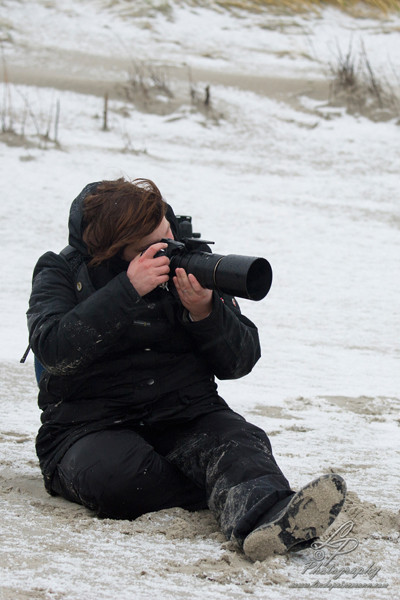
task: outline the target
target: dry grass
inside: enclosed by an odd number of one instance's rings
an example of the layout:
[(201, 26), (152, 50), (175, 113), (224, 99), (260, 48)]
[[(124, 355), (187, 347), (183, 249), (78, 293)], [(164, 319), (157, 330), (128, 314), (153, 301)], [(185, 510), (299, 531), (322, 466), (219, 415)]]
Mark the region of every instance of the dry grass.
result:
[[(199, 86), (193, 81), (190, 67), (188, 71), (188, 94), (187, 98), (181, 93), (176, 93), (174, 89), (174, 82), (170, 80), (168, 68), (164, 66), (158, 66), (142, 62), (132, 61), (128, 76), (127, 82), (117, 86), (117, 95), (138, 110), (150, 113), (164, 115), (170, 115), (181, 110), (189, 109), (191, 113), (196, 112), (204, 116), (207, 123), (218, 124), (222, 115), (216, 111), (213, 105), (211, 88), (209, 84)], [(173, 117), (173, 120), (182, 118), (182, 112), (181, 116)], [(106, 124), (106, 115), (102, 121)], [(108, 129), (103, 124), (103, 130)]]
[(259, 11), (266, 7), (281, 8), (295, 12), (303, 12), (314, 8), (317, 9), (328, 5), (336, 7), (351, 13), (358, 12), (362, 12), (366, 7), (371, 11), (377, 13), (400, 12), (400, 0), (364, 0), (364, 3), (357, 0), (217, 0), (215, 3), (223, 8), (236, 8), (248, 10)]
[(147, 63), (136, 61), (132, 61), (127, 83), (119, 86), (118, 90), (123, 97), (130, 103), (134, 104), (140, 109), (149, 112), (155, 112), (168, 113), (174, 110), (175, 105), (174, 96), (170, 82), (167, 69), (163, 67), (158, 67)]
[(47, 111), (40, 105), (33, 106), (26, 91), (22, 92), (20, 88), (9, 81), (8, 70), (3, 48), (0, 43), (3, 80), (0, 84), (0, 140), (11, 146), (20, 146), (46, 148), (50, 145), (59, 148), (58, 135), (60, 112), (60, 101), (52, 102)]
[(354, 48), (351, 42), (345, 54), (338, 46), (336, 61), (330, 64), (330, 103), (339, 106), (345, 106), (348, 112), (352, 114), (359, 114), (378, 121), (396, 118), (400, 117), (400, 99), (394, 85), (399, 89), (399, 80), (396, 73), (392, 73), (390, 79), (382, 75), (378, 76), (371, 65), (363, 42), (358, 50)]

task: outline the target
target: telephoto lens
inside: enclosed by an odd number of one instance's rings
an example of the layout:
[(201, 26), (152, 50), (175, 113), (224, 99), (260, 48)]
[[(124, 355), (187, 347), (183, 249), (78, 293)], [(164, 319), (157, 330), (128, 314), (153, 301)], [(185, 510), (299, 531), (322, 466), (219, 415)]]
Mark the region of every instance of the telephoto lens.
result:
[(231, 254), (226, 256), (200, 250), (193, 249), (193, 245), (198, 246), (208, 243), (201, 240), (187, 240), (183, 242), (167, 239), (162, 239), (168, 246), (161, 254), (167, 255), (170, 259), (170, 278), (174, 276), (176, 268), (182, 268), (188, 273), (192, 273), (203, 287), (218, 290), (227, 294), (257, 301), (263, 299), (269, 291), (272, 283), (272, 269), (270, 263), (264, 258)]

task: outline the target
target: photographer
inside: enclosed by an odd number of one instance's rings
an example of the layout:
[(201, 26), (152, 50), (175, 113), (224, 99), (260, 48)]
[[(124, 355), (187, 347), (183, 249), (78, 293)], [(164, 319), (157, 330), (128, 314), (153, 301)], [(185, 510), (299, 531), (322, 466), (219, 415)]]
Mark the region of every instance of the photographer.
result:
[(178, 267), (171, 280), (170, 259), (161, 252), (168, 245), (161, 239), (179, 239), (176, 218), (154, 183), (148, 180), (127, 181), (120, 179), (89, 184), (73, 202), (69, 216), (69, 248), (60, 254), (48, 252), (39, 259), (34, 272), (28, 317), (31, 347), (44, 369), (39, 382), (39, 404), (42, 414), (36, 447), (47, 491), (88, 507), (102, 517), (131, 520), (147, 512), (178, 506), (190, 510), (210, 508), (228, 539), (235, 540), (251, 559), (260, 560), (273, 553), (301, 547), (320, 535), (338, 514), (344, 502), (345, 484), (339, 475), (324, 475), (295, 493), (275, 462), (267, 435), (233, 411), (218, 394), (215, 379), (235, 379), (249, 373), (261, 355), (256, 326), (241, 314), (234, 297), (201, 287), (195, 276)]

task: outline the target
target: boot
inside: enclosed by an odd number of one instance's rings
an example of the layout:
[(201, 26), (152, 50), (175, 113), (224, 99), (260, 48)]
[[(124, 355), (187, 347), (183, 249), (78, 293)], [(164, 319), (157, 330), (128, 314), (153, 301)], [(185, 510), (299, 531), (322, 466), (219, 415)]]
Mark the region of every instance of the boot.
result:
[(343, 507), (346, 491), (346, 485), (342, 477), (336, 474), (327, 474), (314, 480), (288, 498), (281, 501), (265, 515), (264, 522), (259, 525), (245, 538), (243, 546), (244, 553), (253, 561), (261, 561), (274, 554), (283, 554), (291, 550), (299, 550), (309, 545), (329, 527)]

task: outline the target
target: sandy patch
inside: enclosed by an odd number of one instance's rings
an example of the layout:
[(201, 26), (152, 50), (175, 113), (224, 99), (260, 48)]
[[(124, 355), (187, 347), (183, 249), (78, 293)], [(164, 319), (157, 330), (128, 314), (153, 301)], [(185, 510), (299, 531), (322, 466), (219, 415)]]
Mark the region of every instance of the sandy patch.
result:
[[(249, 595), (262, 599), (267, 592), (273, 598), (290, 596), (294, 584), (309, 585), (317, 580), (309, 564), (316, 564), (312, 549), (280, 556), (273, 556), (261, 562), (252, 562), (232, 543), (225, 539), (210, 511), (190, 512), (177, 508), (144, 515), (132, 522), (96, 518), (89, 510), (45, 493), (34, 450), (34, 440), (39, 414), (28, 407), (35, 402), (36, 391), (30, 367), (3, 365), (1, 411), (9, 416), (0, 428), (0, 513), (2, 541), (0, 562), (2, 568), (1, 597), (5, 600), (48, 600), (77, 599), (76, 589), (87, 598), (109, 598), (109, 589), (118, 589), (121, 593), (120, 581), (135, 587), (138, 598), (144, 598), (155, 587), (164, 598), (200, 598), (201, 586), (215, 597), (241, 598)], [(341, 514), (322, 537), (325, 541), (345, 524), (351, 522), (351, 537), (357, 540), (357, 547), (352, 553), (336, 556), (332, 564), (341, 569), (367, 568), (372, 562), (380, 568), (371, 583), (389, 585), (392, 590), (399, 584), (393, 566), (398, 555), (400, 514), (360, 499), (355, 490), (350, 490)], [(365, 588), (365, 598), (381, 598), (386, 589), (372, 590)], [(367, 575), (358, 575), (357, 583), (371, 585)], [(355, 583), (349, 574), (340, 577), (340, 582)], [(321, 583), (329, 581), (328, 576), (318, 576)], [(333, 549), (328, 547), (326, 556), (332, 556)], [(190, 595), (186, 596), (185, 589), (191, 589)]]

